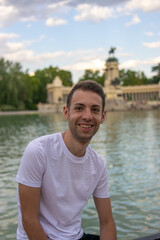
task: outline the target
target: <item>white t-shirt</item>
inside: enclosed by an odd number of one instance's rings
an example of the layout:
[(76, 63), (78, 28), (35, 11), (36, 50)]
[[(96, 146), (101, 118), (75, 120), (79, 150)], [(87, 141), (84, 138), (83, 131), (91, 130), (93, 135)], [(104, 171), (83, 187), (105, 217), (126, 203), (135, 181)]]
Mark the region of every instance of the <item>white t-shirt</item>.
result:
[[(86, 203), (92, 195), (101, 198), (109, 198), (109, 192), (107, 171), (104, 159), (88, 146), (85, 155), (82, 157), (76, 157), (69, 151), (64, 142), (61, 133), (52, 134), (44, 136), (31, 141), (27, 147), (21, 160), (20, 166), (16, 177), (16, 181), (22, 184), (32, 187), (41, 187), (39, 220), (43, 228), (49, 239), (60, 240), (76, 240), (81, 238), (83, 234), (83, 231), (81, 227), (81, 212)], [(28, 239), (28, 238), (23, 228), (22, 221), (19, 198), (19, 195), (17, 191), (18, 217), (17, 240)]]

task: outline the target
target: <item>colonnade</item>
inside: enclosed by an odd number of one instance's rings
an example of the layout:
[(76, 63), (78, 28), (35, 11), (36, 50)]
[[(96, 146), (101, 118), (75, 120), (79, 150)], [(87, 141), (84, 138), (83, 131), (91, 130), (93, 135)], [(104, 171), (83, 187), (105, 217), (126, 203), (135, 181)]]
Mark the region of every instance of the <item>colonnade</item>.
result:
[(126, 101), (153, 101), (153, 100), (157, 101), (159, 99), (158, 92), (129, 92), (127, 93), (123, 93), (123, 99)]
[[(117, 99), (121, 100), (122, 96), (125, 101), (145, 102), (150, 101), (159, 101), (160, 97), (160, 83), (158, 84), (145, 85), (137, 86), (112, 86), (110, 82), (112, 80), (110, 79), (105, 81), (104, 91), (107, 99)], [(53, 81), (52, 83), (47, 85), (48, 99), (49, 104), (58, 104), (65, 103), (67, 99), (67, 97), (72, 87), (66, 87), (62, 85), (62, 82), (60, 78), (56, 77)], [(117, 70), (117, 66), (115, 63), (115, 67)]]

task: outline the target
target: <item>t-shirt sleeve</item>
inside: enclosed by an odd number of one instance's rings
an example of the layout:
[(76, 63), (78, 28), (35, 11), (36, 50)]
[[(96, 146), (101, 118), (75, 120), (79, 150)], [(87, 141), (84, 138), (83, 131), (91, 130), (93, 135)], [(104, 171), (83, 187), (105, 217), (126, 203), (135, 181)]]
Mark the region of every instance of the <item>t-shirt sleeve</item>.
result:
[(105, 167), (102, 174), (100, 179), (98, 183), (94, 192), (93, 191), (93, 196), (97, 197), (98, 198), (109, 198), (110, 196), (109, 191), (108, 176), (107, 168)]
[(43, 148), (41, 145), (38, 141), (34, 140), (35, 141), (30, 142), (26, 148), (22, 157), (19, 168), (16, 178), (16, 181), (22, 184), (32, 187), (41, 187), (41, 183), (43, 175), (45, 171), (45, 165), (44, 160), (45, 158)]

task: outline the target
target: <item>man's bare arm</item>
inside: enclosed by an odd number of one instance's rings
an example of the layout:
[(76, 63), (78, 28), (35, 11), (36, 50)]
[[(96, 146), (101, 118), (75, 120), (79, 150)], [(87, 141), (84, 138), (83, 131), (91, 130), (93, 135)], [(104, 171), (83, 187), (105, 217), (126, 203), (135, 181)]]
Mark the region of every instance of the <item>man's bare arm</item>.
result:
[(110, 198), (98, 198), (94, 197), (94, 201), (96, 206), (99, 218), (100, 226), (100, 240), (115, 240), (117, 239), (116, 228), (112, 213), (111, 205), (110, 200)]
[(40, 200), (40, 188), (35, 188), (26, 186), (22, 184), (19, 184), (19, 194), (21, 207), (22, 219), (23, 226), (27, 235), (29, 239), (30, 240), (47, 240), (47, 236), (44, 231), (40, 223), (38, 216), (39, 216)]

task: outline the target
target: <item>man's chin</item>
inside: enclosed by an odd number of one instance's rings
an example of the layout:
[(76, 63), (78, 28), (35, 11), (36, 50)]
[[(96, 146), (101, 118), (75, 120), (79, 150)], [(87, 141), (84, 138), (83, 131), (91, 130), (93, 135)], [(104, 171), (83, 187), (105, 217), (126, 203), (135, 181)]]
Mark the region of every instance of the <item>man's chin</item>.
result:
[(79, 135), (76, 137), (78, 141), (85, 142), (90, 142), (92, 138), (94, 135), (95, 134), (92, 135), (83, 134)]
[(78, 141), (81, 142), (86, 142), (86, 143), (91, 141), (92, 137), (94, 136), (96, 132), (92, 131), (88, 132), (90, 131), (87, 132), (86, 130), (86, 132), (81, 130), (80, 128), (80, 131), (74, 131), (71, 129), (72, 136)]

